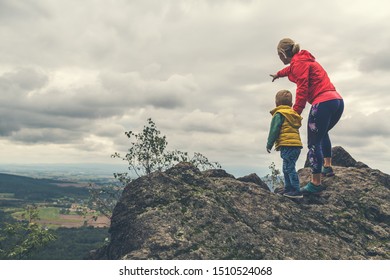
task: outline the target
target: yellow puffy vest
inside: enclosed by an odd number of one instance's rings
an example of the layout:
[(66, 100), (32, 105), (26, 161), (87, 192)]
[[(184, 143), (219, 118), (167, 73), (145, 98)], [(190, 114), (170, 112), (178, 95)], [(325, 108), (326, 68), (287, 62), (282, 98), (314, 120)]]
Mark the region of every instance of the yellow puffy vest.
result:
[(273, 116), (277, 113), (282, 114), (285, 118), (281, 127), (280, 133), (278, 138), (275, 143), (276, 150), (279, 150), (279, 146), (298, 146), (302, 147), (301, 137), (300, 139), (299, 129), (301, 126), (302, 117), (289, 106), (281, 105), (272, 110), (271, 113)]

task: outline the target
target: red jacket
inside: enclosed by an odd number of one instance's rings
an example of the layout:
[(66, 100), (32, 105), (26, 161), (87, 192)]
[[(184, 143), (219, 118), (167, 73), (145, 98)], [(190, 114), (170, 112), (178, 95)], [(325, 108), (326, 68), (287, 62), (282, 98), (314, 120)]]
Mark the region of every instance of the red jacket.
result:
[(315, 58), (309, 51), (303, 50), (293, 56), (289, 66), (277, 72), (277, 77), (283, 77), (288, 76), (289, 80), (297, 84), (295, 104), (294, 104), (293, 108), (297, 113), (301, 114), (307, 102), (314, 105), (326, 101), (336, 99), (343, 99), (337, 92), (334, 86), (331, 82), (326, 72), (319, 63), (315, 61)]

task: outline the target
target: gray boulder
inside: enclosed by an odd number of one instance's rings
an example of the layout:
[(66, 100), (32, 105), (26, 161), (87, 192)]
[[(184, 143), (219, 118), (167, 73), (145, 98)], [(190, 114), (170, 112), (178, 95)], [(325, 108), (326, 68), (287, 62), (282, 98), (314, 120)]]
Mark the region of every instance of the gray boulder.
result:
[[(193, 260), (232, 259), (390, 259), (390, 176), (379, 171), (368, 168), (351, 167), (335, 167), (336, 176), (324, 179), (324, 185), (328, 188), (319, 195), (312, 195), (300, 200), (293, 200), (271, 192), (252, 180), (238, 180), (222, 170), (202, 172), (190, 164), (182, 163), (162, 173), (158, 172), (135, 180), (126, 187), (114, 211), (110, 228), (111, 238), (109, 245), (97, 250), (90, 258), (95, 259), (160, 259), (164, 260), (181, 259)], [(301, 184), (306, 184), (310, 177), (310, 170), (306, 168), (299, 171)]]
[[(332, 165), (334, 166), (349, 167), (368, 168), (369, 167), (365, 164), (361, 162), (357, 161), (343, 148), (339, 146), (336, 146), (332, 148)], [(309, 162), (307, 157), (306, 160), (304, 167), (310, 167)]]

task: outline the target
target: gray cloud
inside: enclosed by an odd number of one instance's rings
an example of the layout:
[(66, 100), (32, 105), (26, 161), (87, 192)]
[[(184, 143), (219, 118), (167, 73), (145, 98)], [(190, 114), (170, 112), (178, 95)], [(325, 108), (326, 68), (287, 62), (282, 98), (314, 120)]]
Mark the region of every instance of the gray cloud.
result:
[(383, 137), (383, 139), (390, 138), (390, 123), (382, 119), (390, 113), (390, 109), (388, 109), (365, 115), (361, 113), (355, 113), (351, 116), (343, 120), (337, 133), (341, 136), (345, 137), (351, 141), (351, 144), (355, 144), (359, 143), (362, 147), (363, 146), (372, 139), (379, 137)]
[(388, 55), (388, 49), (383, 49), (385, 50), (378, 51), (378, 52), (367, 55), (361, 59), (359, 66), (359, 70), (363, 72), (379, 72), (383, 71), (388, 72), (390, 71), (390, 59)]
[(17, 69), (13, 72), (8, 72), (3, 74), (0, 78), (0, 84), (2, 88), (6, 91), (13, 90), (14, 93), (30, 91), (35, 89), (40, 88), (46, 84), (48, 80), (48, 78), (45, 74), (38, 71), (34, 69), (28, 68), (20, 68), (22, 69)]
[(18, 21), (18, 19), (23, 18), (33, 19), (37, 16), (47, 16), (46, 10), (39, 5), (41, 4), (31, 1), (17, 2), (10, 0), (2, 0), (0, 3), (0, 20), (5, 22), (10, 21)]
[[(55, 137), (69, 130), (67, 137), (59, 137), (60, 144), (65, 140), (82, 138), (83, 130), (90, 130), (88, 126), (93, 127), (93, 122), (103, 119), (123, 116), (130, 109), (150, 108), (176, 109), (184, 106), (191, 95), (197, 91), (197, 85), (190, 76), (173, 75), (166, 80), (146, 79), (136, 72), (128, 73), (101, 73), (96, 76), (96, 83), (92, 85), (71, 85), (71, 87), (52, 85), (49, 75), (30, 69), (18, 69), (12, 72), (6, 72), (0, 78), (0, 87), (4, 93), (0, 99), (4, 107), (0, 114), (2, 121), (0, 125), (0, 134), (22, 142), (56, 142)], [(49, 137), (44, 129), (61, 129)]]

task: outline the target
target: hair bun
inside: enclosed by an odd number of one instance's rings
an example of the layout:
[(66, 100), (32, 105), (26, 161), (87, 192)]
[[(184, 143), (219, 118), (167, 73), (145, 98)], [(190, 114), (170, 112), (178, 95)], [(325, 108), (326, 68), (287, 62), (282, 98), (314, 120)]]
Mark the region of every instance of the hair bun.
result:
[(300, 50), (300, 45), (294, 42), (292, 39), (289, 38), (285, 38), (281, 40), (280, 41), (277, 47), (277, 51), (282, 53), (287, 54), (289, 51), (293, 55), (299, 52)]

